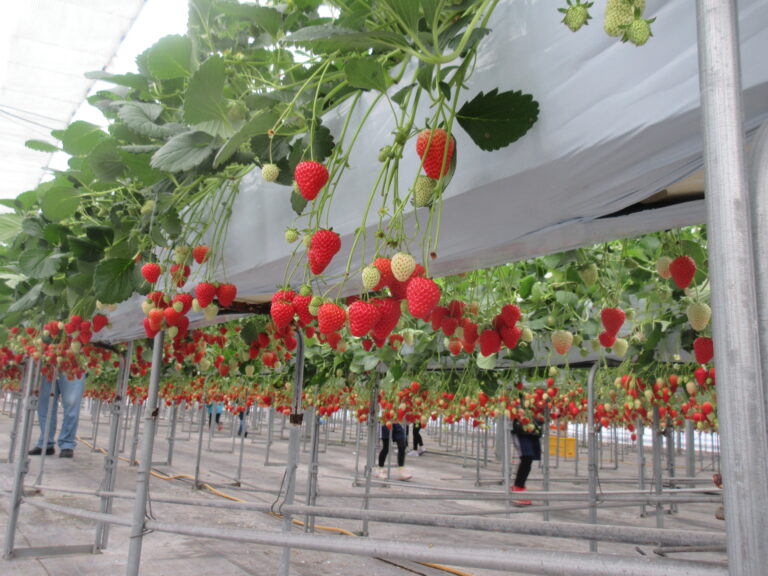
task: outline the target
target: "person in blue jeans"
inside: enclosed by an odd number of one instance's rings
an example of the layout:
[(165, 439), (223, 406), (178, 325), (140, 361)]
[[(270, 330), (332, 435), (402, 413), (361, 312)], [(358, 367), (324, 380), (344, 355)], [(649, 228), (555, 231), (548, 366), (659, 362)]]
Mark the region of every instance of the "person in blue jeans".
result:
[[(405, 467), (405, 460), (407, 448), (407, 433), (405, 427), (398, 423), (393, 423), (391, 430), (391, 436), (398, 448), (397, 459), (398, 469), (396, 478), (399, 480), (407, 480), (413, 476)], [(384, 467), (389, 452), (390, 442), (390, 429), (385, 425), (381, 425), (381, 434), (382, 448), (378, 457), (378, 469), (374, 471), (374, 476), (378, 478), (387, 478), (387, 472)]]
[(46, 443), (44, 437), (48, 413), (49, 399), (51, 392), (52, 381), (47, 377), (43, 377), (41, 384), (38, 407), (38, 419), (41, 432), (36, 446), (29, 451), (29, 455), (41, 455), (45, 444), (46, 455), (53, 455), (55, 451), (55, 440), (59, 400), (61, 400), (63, 418), (61, 429), (58, 436), (58, 442), (61, 458), (72, 458), (74, 454), (81, 402), (85, 384), (85, 374), (81, 377), (74, 376), (70, 379), (64, 372), (58, 372), (55, 381), (55, 390), (51, 413), (51, 421), (48, 427), (48, 438)]

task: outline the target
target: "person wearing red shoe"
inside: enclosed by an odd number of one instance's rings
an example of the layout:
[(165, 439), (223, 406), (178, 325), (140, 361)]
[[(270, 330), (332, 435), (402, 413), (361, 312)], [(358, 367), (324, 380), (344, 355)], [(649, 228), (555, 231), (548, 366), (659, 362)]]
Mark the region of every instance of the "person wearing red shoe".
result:
[[(524, 426), (517, 418), (513, 422), (512, 431), (513, 441), (520, 459), (520, 462), (517, 469), (514, 482), (511, 490), (516, 493), (526, 491), (526, 483), (531, 470), (533, 460), (537, 461), (541, 459), (541, 444), (540, 440), (542, 423), (534, 419)], [(525, 499), (513, 500), (513, 504), (520, 506), (529, 506), (532, 504), (531, 500)]]

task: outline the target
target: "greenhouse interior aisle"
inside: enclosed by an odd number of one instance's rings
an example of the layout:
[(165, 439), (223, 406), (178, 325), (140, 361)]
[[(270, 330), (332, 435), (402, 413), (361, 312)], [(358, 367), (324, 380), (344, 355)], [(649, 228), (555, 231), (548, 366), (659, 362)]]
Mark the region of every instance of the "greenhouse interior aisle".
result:
[[(157, 521), (278, 532), (282, 523), (268, 513), (173, 505), (157, 501), (164, 498), (196, 499), (199, 503), (227, 502), (226, 495), (257, 504), (273, 504), (285, 470), (287, 434), (280, 415), (274, 421), (274, 443), (265, 466), (267, 431), (263, 411), (258, 412), (255, 426), (245, 441), (241, 488), (236, 486), (240, 439), (232, 437), (233, 424), (227, 417), (223, 431), (204, 441), (199, 480), (214, 489), (194, 490), (191, 478), (163, 480), (160, 475), (194, 475), (198, 436), (187, 415), (181, 417), (173, 454), (173, 467), (157, 465), (150, 486), (151, 514)], [(470, 517), (505, 518), (500, 488), (501, 469), (489, 441), (488, 466), (480, 455), (481, 487), (476, 488), (476, 459), (470, 456), (472, 440), (464, 447), (462, 428), (430, 426), (425, 434), (426, 453), (420, 456), (409, 455), (407, 465), (414, 475), (410, 482), (375, 483), (370, 509), (448, 514)], [(97, 490), (105, 459), (82, 438), (73, 460), (47, 457), (40, 492), (32, 487), (39, 472), (40, 458), (31, 459), (25, 502), (22, 506), (17, 540), (19, 547), (92, 544), (95, 523), (35, 507), (36, 501), (96, 511), (99, 501), (92, 496), (62, 492), (57, 489)], [(275, 573), (280, 555), (280, 548), (149, 532), (144, 538), (141, 573), (150, 576), (189, 572), (201, 576)], [(363, 491), (354, 485), (356, 462), (361, 472), (364, 467), (365, 437), (360, 441), (361, 460), (356, 460), (354, 426), (347, 426), (343, 446), (341, 418), (321, 426), (318, 506), (360, 508)], [(513, 546), (585, 553), (590, 548), (587, 541), (572, 540), (371, 522), (370, 537), (400, 543), (425, 543), (460, 546), (470, 540), (500, 550)], [(42, 558), (21, 558), (0, 561), (5, 576), (80, 575), (84, 576), (120, 573), (124, 570), (128, 546), (128, 528), (113, 526), (107, 549), (100, 553)], [(366, 557), (293, 550), (291, 575), (351, 575), (363, 572), (375, 576), (419, 573), (428, 576), (451, 573), (484, 576), (501, 572), (474, 568), (452, 567), (453, 572), (398, 559), (390, 562)], [(698, 487), (711, 490), (710, 502), (681, 504), (675, 514), (664, 513), (664, 527), (723, 532), (724, 523), (715, 518), (718, 496), (710, 481), (716, 458), (704, 451), (696, 456)], [(599, 474), (601, 491), (632, 490), (626, 479), (637, 475), (637, 451), (625, 445), (604, 447)], [(586, 450), (581, 446), (578, 476), (575, 459), (551, 454), (551, 490), (586, 492)], [(599, 509), (600, 522), (650, 528), (657, 526), (653, 506), (642, 519), (639, 505)], [(132, 442), (128, 437), (119, 467), (116, 492), (133, 494), (137, 468), (127, 464)], [(655, 557), (652, 546), (600, 543), (600, 552)], [(296, 500), (303, 503), (307, 476), (308, 441), (303, 439)], [(353, 533), (360, 533), (361, 521), (318, 518), (316, 529), (323, 534), (320, 525), (340, 528)], [(670, 553), (675, 559), (720, 562), (725, 560), (724, 552)], [(580, 510), (549, 512), (550, 520), (586, 523), (587, 513), (583, 503)], [(161, 422), (154, 458), (159, 461), (167, 454), (168, 415)], [(0, 452), (7, 453), (12, 421), (7, 412), (0, 416)], [(488, 491), (488, 498), (458, 501), (440, 490)], [(512, 507), (510, 517), (523, 523), (542, 520), (542, 512)], [(0, 464), (1, 487), (7, 493), (12, 485), (13, 465)], [(131, 500), (117, 498), (113, 510), (118, 517), (130, 518)], [(83, 409), (82, 436), (94, 435), (94, 423), (87, 418), (94, 411)], [(534, 469), (530, 490), (542, 489), (542, 469)], [(103, 411), (100, 424), (102, 443), (106, 437), (107, 415)], [(2, 521), (6, 522), (8, 498), (3, 498)], [(553, 502), (554, 508), (573, 507), (573, 503)], [(684, 467), (684, 455), (677, 455), (677, 467)], [(614, 469), (615, 448), (619, 451), (618, 466)], [(649, 475), (651, 457), (646, 448)], [(304, 528), (297, 526), (293, 532), (302, 533)]]

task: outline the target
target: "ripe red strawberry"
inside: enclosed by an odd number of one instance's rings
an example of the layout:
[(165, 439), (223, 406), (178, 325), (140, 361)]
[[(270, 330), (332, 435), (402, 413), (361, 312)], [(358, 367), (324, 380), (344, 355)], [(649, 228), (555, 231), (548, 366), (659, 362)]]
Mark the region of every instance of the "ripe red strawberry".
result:
[(440, 327), (444, 334), (449, 337), (453, 336), (455, 332), (458, 327), (459, 322), (455, 317), (447, 316), (442, 319)]
[(233, 284), (229, 283), (219, 284), (217, 295), (218, 301), (221, 306), (227, 307), (231, 305), (236, 297), (237, 293), (237, 287)]
[(206, 262), (208, 258), (209, 247), (205, 245), (199, 245), (193, 248), (192, 253), (194, 260), (199, 264)]
[(447, 310), (449, 316), (456, 318), (461, 318), (464, 314), (465, 307), (465, 303), (459, 300), (452, 300), (448, 305)]
[(371, 332), (372, 335), (377, 342), (377, 346), (381, 347), (378, 342), (385, 339), (393, 331), (401, 317), (401, 307), (399, 302), (392, 298), (385, 298), (374, 302), (381, 309), (381, 317)]
[(467, 345), (474, 346), (474, 345), (478, 338), (478, 325), (474, 322), (468, 319), (464, 319), (462, 326), (463, 328), (463, 338), (465, 347), (466, 349)]
[(714, 353), (713, 342), (711, 338), (705, 337), (699, 337), (694, 340), (693, 346), (697, 363), (701, 364), (705, 364), (712, 360)]
[(684, 289), (688, 287), (693, 279), (696, 271), (696, 264), (694, 260), (688, 256), (680, 256), (671, 261), (669, 267), (669, 271), (675, 284), (680, 288)]
[(408, 283), (407, 281), (403, 282), (399, 281), (393, 277), (388, 285), (390, 293), (392, 297), (398, 300), (404, 300), (407, 296), (407, 289)]
[(166, 324), (169, 326), (177, 326), (181, 318), (185, 317), (182, 313), (176, 311), (174, 307), (171, 306), (164, 309), (163, 312), (165, 319)]
[(321, 274), (341, 248), (341, 242), (339, 234), (329, 229), (321, 229), (314, 233), (311, 239), (308, 256), (311, 273), (316, 275)]
[(195, 295), (201, 308), (206, 308), (211, 303), (217, 292), (216, 286), (207, 282), (200, 282), (195, 288)]
[(301, 324), (306, 325), (310, 324), (314, 319), (314, 317), (309, 310), (309, 305), (313, 297), (311, 294), (306, 296), (297, 295), (293, 298), (292, 303), (295, 311)]
[(350, 329), (350, 333), (356, 337), (360, 337), (364, 336), (377, 324), (381, 317), (382, 311), (376, 304), (359, 300), (349, 305), (348, 313)]
[(277, 300), (288, 302), (292, 302), (296, 296), (296, 292), (292, 290), (279, 290), (274, 293), (272, 298), (272, 302), (279, 301)]
[(448, 347), (450, 352), (454, 355), (458, 355), (462, 349), (462, 345), (460, 340), (456, 339), (450, 339)]
[(153, 330), (158, 331), (162, 329), (164, 318), (164, 313), (162, 309), (156, 308), (149, 311), (148, 316), (149, 321), (150, 325)]
[(512, 327), (519, 321), (521, 317), (521, 313), (520, 308), (516, 305), (512, 304), (508, 304), (503, 306), (501, 310), (501, 314), (507, 326)]
[(326, 302), (318, 309), (318, 329), (320, 333), (328, 335), (341, 329), (344, 325), (346, 321), (346, 311), (340, 306), (331, 302)]
[(371, 350), (373, 345), (373, 341), (370, 338), (366, 338), (361, 341), (362, 345), (363, 348), (366, 352)]
[(147, 295), (147, 299), (156, 307), (160, 308), (164, 308), (168, 305), (165, 299), (164, 293), (160, 291), (152, 291)]
[[(454, 152), (455, 142), (453, 138), (448, 143), (448, 136), (445, 130), (439, 129), (432, 130), (426, 129), (420, 132), (417, 138), (416, 145), (417, 154), (422, 158), (424, 170), (428, 177), (436, 180), (440, 178), (442, 169), (442, 176), (448, 172)], [(446, 143), (448, 144), (447, 156), (445, 155)]]
[(616, 340), (616, 335), (610, 333), (606, 331), (602, 331), (599, 335), (598, 338), (601, 345), (606, 348), (609, 348), (613, 346)]
[(293, 319), (295, 311), (294, 309), (294, 305), (290, 302), (282, 300), (272, 301), (270, 312), (273, 321), (276, 327), (280, 329), (287, 327)]
[(96, 314), (92, 320), (92, 326), (93, 332), (98, 332), (106, 326), (109, 322), (107, 316), (100, 314)]
[(388, 258), (382, 257), (374, 259), (373, 265), (380, 271), (380, 278), (378, 283), (373, 289), (374, 291), (383, 289), (383, 288), (388, 286), (394, 279), (391, 268), (391, 262)]
[(179, 293), (174, 296), (172, 303), (181, 303), (181, 308), (180, 312), (183, 314), (187, 314), (192, 307), (193, 295), (186, 293)]
[(294, 176), (300, 192), (303, 197), (309, 201), (315, 200), (319, 192), (327, 182), (329, 177), (328, 171), (324, 165), (320, 163), (312, 161), (303, 161), (298, 164), (295, 169)]
[(499, 352), (501, 348), (501, 339), (497, 331), (492, 329), (486, 329), (479, 335), (480, 352), (482, 356), (489, 356)]
[(601, 312), (601, 321), (607, 332), (615, 336), (619, 331), (624, 322), (626, 317), (625, 312), (620, 308), (616, 307), (614, 308), (604, 308)]
[(448, 315), (450, 309), (443, 306), (437, 306), (431, 311), (430, 318), (432, 329), (436, 331), (441, 328), (444, 317)]
[(148, 317), (143, 318), (143, 323), (146, 335), (148, 338), (152, 338), (156, 335), (159, 330), (154, 328), (151, 323)]
[(182, 287), (185, 283), (191, 272), (190, 266), (186, 265), (173, 264), (170, 269), (171, 273), (171, 276), (177, 287)]
[(158, 280), (161, 273), (162, 269), (159, 264), (155, 263), (147, 263), (142, 266), (141, 271), (142, 275), (148, 283), (153, 284)]
[(409, 312), (412, 316), (428, 321), (432, 311), (439, 303), (441, 295), (441, 291), (438, 285), (432, 279), (421, 277), (413, 277), (408, 283), (406, 294)]
[(507, 348), (511, 350), (515, 348), (519, 341), (523, 329), (518, 326), (506, 326), (501, 329), (500, 333), (502, 341)]

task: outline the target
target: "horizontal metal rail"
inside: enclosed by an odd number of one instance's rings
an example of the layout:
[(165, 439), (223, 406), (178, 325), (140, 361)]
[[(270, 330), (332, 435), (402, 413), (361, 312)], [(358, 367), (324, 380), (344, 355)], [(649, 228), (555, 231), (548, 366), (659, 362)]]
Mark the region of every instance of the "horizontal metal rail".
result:
[[(721, 533), (685, 530), (671, 530), (615, 525), (593, 525), (577, 523), (527, 520), (523, 523), (514, 520), (481, 518), (439, 514), (430, 514), (377, 510), (362, 510), (355, 508), (322, 507), (299, 505), (285, 505), (277, 509), (282, 513), (320, 517), (385, 522), (504, 533), (514, 533), (548, 537), (589, 539), (636, 544), (652, 544), (670, 546), (725, 546), (725, 535)], [(197, 499), (166, 497), (153, 497), (153, 503), (158, 504), (190, 505), (222, 509), (273, 512), (273, 506), (265, 503), (223, 501), (208, 501)], [(80, 491), (76, 493), (130, 499), (134, 497), (133, 493), (121, 492), (110, 493)], [(524, 510), (537, 509), (541, 507), (531, 507)]]

